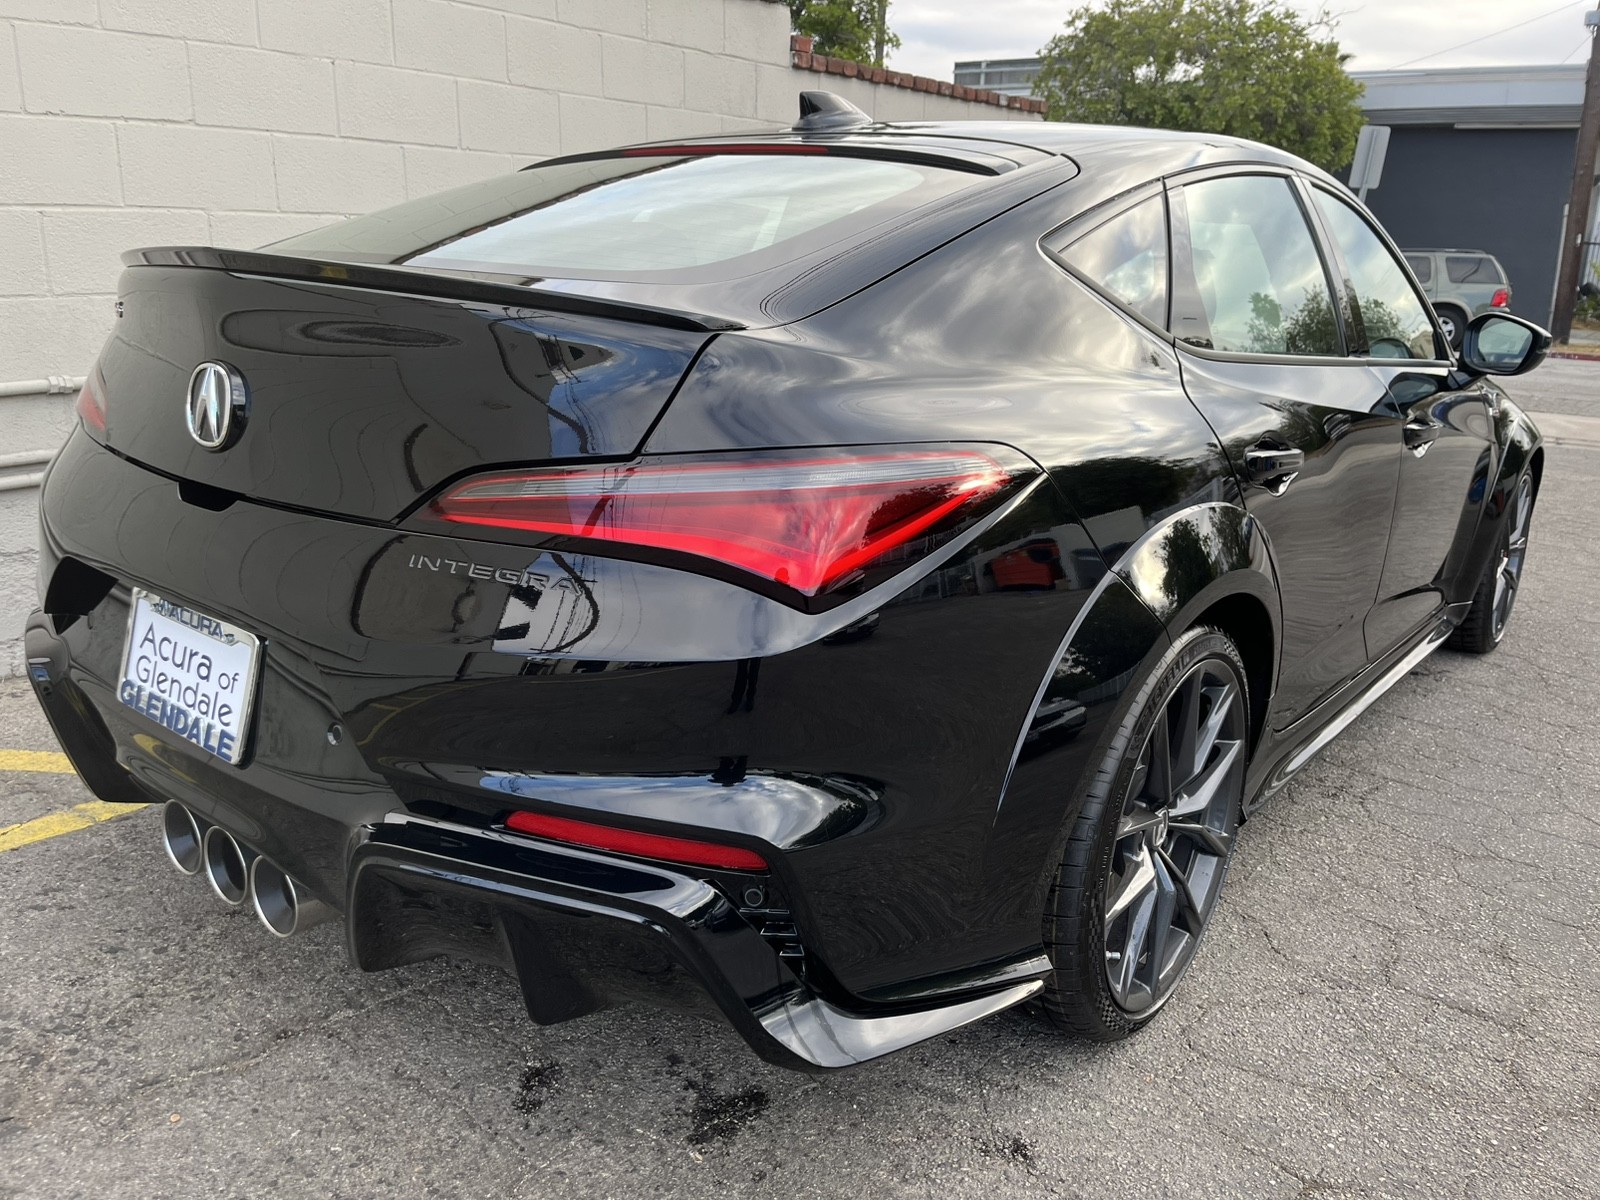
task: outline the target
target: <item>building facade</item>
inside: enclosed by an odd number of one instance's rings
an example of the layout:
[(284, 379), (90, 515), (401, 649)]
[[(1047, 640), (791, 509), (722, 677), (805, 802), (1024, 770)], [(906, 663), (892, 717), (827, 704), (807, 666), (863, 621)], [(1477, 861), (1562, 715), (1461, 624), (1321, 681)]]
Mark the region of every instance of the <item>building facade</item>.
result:
[(1363, 107), (1369, 124), (1390, 126), (1391, 138), (1379, 185), (1365, 200), (1396, 240), (1404, 247), (1456, 247), (1489, 251), (1503, 264), (1513, 289), (1512, 310), (1542, 323), (1550, 321), (1567, 198), (1570, 192), (1585, 75), (1585, 65), (1413, 70), (1351, 73), (1365, 88)]
[(1005, 95), (1024, 97), (1032, 96), (1034, 82), (1040, 72), (1040, 58), (1032, 57), (1011, 59), (975, 60), (955, 63), (953, 77), (955, 83), (975, 88), (989, 89)]

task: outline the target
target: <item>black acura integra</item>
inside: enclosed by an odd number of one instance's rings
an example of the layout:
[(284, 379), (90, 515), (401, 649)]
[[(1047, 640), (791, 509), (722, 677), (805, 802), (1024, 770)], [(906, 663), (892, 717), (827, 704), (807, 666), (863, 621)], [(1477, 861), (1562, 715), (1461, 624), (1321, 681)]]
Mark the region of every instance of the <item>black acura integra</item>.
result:
[(1538, 431), (1486, 376), (1531, 370), (1550, 344), (1543, 330), (1500, 312), (1474, 320), (1456, 358), (1391, 241), (1333, 178), (1284, 152), (1214, 136), (1046, 124), (876, 124), (834, 96), (809, 93), (793, 130), (570, 156), (246, 252), (184, 247), (130, 252), (113, 329), (43, 493), (42, 605), (25, 635), (31, 683), (79, 773), (105, 801), (161, 803), (168, 856), (282, 936), (337, 913), (356, 965), (372, 971), (447, 953), (500, 964), (518, 976), (533, 1020), (557, 1023), (627, 999), (719, 1010), (766, 1060), (801, 1069), (857, 1064), (1033, 998), (1062, 1030), (1106, 1040), (1137, 1030), (1172, 996), (1216, 907), (1241, 819), (1440, 644), (1483, 653), (1499, 643), (1515, 598), (1543, 462)]

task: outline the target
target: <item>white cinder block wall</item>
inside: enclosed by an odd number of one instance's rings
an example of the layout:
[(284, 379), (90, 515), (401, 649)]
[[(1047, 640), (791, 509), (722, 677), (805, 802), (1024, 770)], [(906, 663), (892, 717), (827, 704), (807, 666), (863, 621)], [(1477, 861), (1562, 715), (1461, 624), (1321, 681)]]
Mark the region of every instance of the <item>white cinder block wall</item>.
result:
[[(939, 94), (928, 80), (876, 83), (827, 73), (827, 62), (791, 52), (788, 7), (768, 0), (0, 0), (0, 675), (20, 668), (20, 624), (32, 606), (38, 472), (71, 423), (72, 384), (89, 368), (110, 324), (120, 252), (134, 246), (195, 243), (250, 248), (321, 224), (554, 156), (626, 142), (791, 125), (800, 89), (833, 89), (881, 119), (1038, 119), (1035, 112)], [(42, 381), (18, 396), (12, 384)]]

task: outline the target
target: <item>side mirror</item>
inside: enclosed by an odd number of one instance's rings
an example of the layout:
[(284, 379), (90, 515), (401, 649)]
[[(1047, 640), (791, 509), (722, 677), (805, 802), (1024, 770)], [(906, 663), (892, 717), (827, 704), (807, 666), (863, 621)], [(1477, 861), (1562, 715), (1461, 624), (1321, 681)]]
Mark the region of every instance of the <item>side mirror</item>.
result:
[(1551, 344), (1551, 334), (1531, 322), (1508, 313), (1490, 312), (1471, 320), (1464, 332), (1460, 355), (1461, 365), (1473, 374), (1512, 376), (1531, 371), (1543, 362)]

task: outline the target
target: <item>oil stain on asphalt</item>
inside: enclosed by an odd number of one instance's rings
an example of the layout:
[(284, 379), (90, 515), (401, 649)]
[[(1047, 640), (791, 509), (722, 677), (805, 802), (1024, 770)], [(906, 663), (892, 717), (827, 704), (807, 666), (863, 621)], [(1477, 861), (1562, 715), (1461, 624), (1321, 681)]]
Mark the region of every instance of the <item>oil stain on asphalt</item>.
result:
[(562, 1066), (556, 1062), (529, 1063), (524, 1070), (514, 1105), (516, 1111), (526, 1117), (530, 1117), (541, 1109), (559, 1087), (563, 1072)]
[(1008, 1139), (1002, 1136), (978, 1140), (978, 1151), (985, 1156), (1007, 1158), (1029, 1168), (1035, 1165), (1034, 1147), (1031, 1142), (1019, 1135), (1014, 1135)]
[(699, 1081), (686, 1080), (684, 1085), (695, 1093), (695, 1101), (690, 1115), (691, 1129), (685, 1140), (691, 1145), (700, 1146), (731, 1141), (737, 1133), (756, 1120), (768, 1106), (769, 1098), (764, 1089), (752, 1087), (729, 1093), (719, 1092), (706, 1076)]

